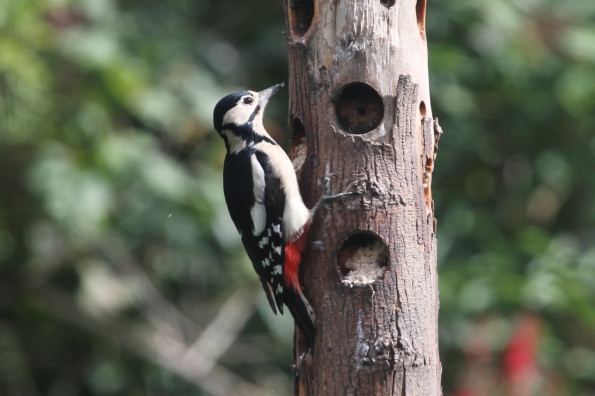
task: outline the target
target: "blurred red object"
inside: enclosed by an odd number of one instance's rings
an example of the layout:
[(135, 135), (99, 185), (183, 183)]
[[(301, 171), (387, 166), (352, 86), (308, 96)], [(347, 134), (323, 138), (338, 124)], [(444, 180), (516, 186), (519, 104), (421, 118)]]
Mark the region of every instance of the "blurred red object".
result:
[(536, 387), (538, 386), (539, 369), (537, 359), (538, 347), (541, 330), (541, 323), (539, 319), (533, 316), (525, 315), (520, 318), (515, 330), (510, 340), (504, 350), (502, 360), (502, 368), (508, 389), (508, 394), (512, 396), (526, 396), (535, 394)]

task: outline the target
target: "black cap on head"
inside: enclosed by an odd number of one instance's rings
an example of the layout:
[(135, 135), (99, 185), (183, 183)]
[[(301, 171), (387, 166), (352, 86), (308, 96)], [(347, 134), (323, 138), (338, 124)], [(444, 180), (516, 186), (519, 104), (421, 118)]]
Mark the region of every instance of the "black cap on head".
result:
[(229, 110), (235, 106), (241, 97), (249, 93), (248, 91), (240, 91), (228, 95), (221, 99), (217, 104), (214, 109), (213, 117), (213, 121), (215, 129), (220, 133), (222, 128), (223, 118), (227, 112)]

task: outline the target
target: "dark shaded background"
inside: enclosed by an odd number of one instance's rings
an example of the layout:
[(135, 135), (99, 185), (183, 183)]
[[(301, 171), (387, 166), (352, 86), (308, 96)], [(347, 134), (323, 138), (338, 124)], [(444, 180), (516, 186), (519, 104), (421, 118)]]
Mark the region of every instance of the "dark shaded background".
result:
[[(0, 395), (227, 395), (239, 393), (290, 395), (292, 327), (291, 317), (272, 316), (223, 202), (221, 175), (224, 147), (211, 125), (212, 108), (220, 97), (239, 88), (262, 89), (287, 79), (283, 16), (277, 1), (2, 0), (0, 12)], [(438, 226), (441, 314), (440, 341), (445, 395), (595, 395), (595, 2), (580, 0), (431, 0), (427, 11), (432, 107), (446, 133), (440, 142), (433, 189)], [(267, 127), (277, 139), (285, 139), (287, 94), (278, 94), (268, 109)]]

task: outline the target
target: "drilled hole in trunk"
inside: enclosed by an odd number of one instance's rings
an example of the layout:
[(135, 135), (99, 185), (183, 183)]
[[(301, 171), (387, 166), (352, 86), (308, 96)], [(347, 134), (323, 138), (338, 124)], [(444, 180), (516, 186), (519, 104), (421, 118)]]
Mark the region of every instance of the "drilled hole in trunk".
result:
[(384, 113), (384, 107), (382, 99), (375, 89), (365, 83), (355, 82), (342, 87), (335, 96), (334, 100), (336, 115), (338, 123), (345, 132), (353, 134), (362, 134), (371, 131), (377, 127), (383, 119)]
[(361, 231), (352, 234), (342, 242), (337, 254), (337, 264), (342, 277), (343, 284), (349, 286), (370, 284), (380, 278), (386, 269), (388, 264), (388, 248), (384, 242), (376, 235), (370, 232)]
[(314, 0), (290, 0), (289, 5), (290, 6), (289, 10), (290, 28), (293, 35), (299, 37), (304, 36), (310, 27), (314, 16), (314, 11), (315, 7)]
[(421, 116), (424, 117), (426, 116), (426, 106), (424, 101), (421, 101), (419, 107)]
[(380, 0), (381, 4), (388, 8), (389, 8), (395, 5), (396, 0)]
[(307, 157), (307, 149), (305, 128), (301, 120), (296, 117), (292, 117), (289, 125), (290, 139), (290, 157), (292, 160), (293, 165), (298, 177)]
[(420, 32), (424, 37), (425, 35), (425, 26), (426, 4), (426, 0), (417, 0), (416, 6), (416, 10), (417, 22)]

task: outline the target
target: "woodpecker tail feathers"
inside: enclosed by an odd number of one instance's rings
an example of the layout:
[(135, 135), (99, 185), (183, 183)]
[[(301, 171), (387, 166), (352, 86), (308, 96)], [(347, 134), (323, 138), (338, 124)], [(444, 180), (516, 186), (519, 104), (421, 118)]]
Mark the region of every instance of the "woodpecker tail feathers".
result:
[(316, 330), (314, 322), (315, 318), (314, 311), (300, 290), (295, 290), (292, 288), (286, 288), (284, 291), (284, 300), (285, 304), (289, 310), (301, 332), (303, 333), (307, 343), (307, 349), (314, 350), (316, 334)]
[(260, 279), (263, 288), (265, 292), (265, 294), (273, 312), (277, 315), (277, 310), (276, 303), (273, 297), (274, 293), (272, 288), (270, 284), (262, 279)]

